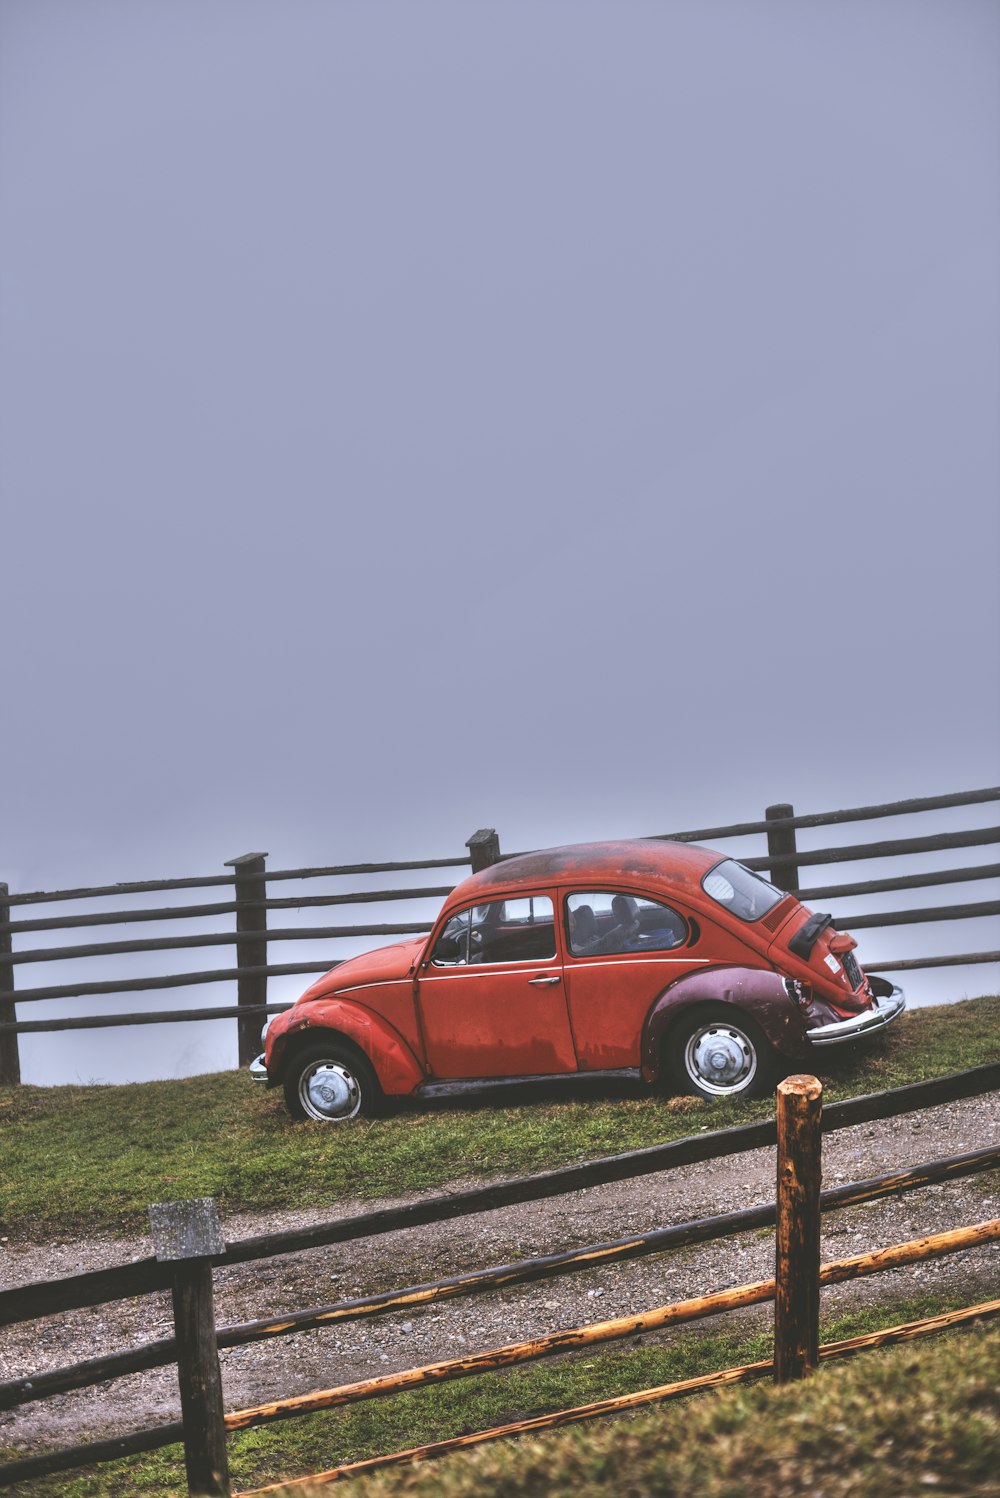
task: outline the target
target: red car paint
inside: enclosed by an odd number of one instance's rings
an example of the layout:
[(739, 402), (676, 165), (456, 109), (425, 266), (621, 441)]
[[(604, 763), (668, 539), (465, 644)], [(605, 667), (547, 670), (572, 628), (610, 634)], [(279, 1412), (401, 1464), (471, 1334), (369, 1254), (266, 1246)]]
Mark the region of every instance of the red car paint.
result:
[[(716, 851), (662, 840), (572, 845), (505, 860), (461, 882), (447, 899), (430, 934), (350, 959), (325, 974), (267, 1028), (265, 1054), (252, 1068), (258, 1079), (284, 1084), (292, 1111), (318, 1118), (349, 1117), (376, 1097), (411, 1095), (434, 1084), (636, 1070), (650, 1083), (666, 1075), (711, 1095), (751, 1095), (770, 1079), (778, 1060), (799, 1064), (815, 1046), (883, 1026), (902, 1009), (902, 996), (881, 979), (868, 980), (849, 956), (856, 943), (798, 903)], [(340, 1101), (327, 1105), (320, 1095), (325, 1079)]]

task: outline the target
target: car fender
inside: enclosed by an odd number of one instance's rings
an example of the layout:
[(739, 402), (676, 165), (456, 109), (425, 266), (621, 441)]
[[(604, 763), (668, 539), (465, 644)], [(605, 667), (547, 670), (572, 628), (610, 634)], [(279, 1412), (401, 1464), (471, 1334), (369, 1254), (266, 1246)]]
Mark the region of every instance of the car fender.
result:
[(285, 1043), (277, 1057), (272, 1058), (270, 1072), (278, 1081), (296, 1049), (324, 1034), (336, 1034), (359, 1048), (373, 1067), (382, 1090), (387, 1095), (403, 1095), (411, 1093), (425, 1078), (424, 1071), (410, 1047), (398, 1031), (383, 1018), (356, 1001), (335, 996), (313, 1001), (303, 1008), (301, 1019), (292, 1024), (283, 1039)]
[(684, 1012), (705, 1004), (727, 1004), (744, 1011), (756, 1021), (775, 1050), (787, 1057), (798, 1059), (809, 1055), (809, 1048), (805, 1038), (806, 1020), (789, 997), (782, 978), (772, 969), (757, 969), (738, 966), (729, 966), (701, 970), (678, 979), (654, 1003), (644, 1024), (641, 1047), (642, 1076), (648, 1081), (656, 1081), (660, 1072), (662, 1047), (665, 1034)]

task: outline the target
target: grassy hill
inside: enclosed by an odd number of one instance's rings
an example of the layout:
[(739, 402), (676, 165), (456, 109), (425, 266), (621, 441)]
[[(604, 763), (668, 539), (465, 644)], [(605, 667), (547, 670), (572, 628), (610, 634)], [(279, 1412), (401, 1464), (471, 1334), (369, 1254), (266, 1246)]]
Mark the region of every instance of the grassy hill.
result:
[[(5, 1236), (34, 1240), (96, 1232), (146, 1230), (148, 1202), (211, 1195), (226, 1212), (330, 1204), (350, 1198), (371, 1199), (439, 1186), (455, 1179), (455, 1161), (470, 1162), (468, 1176), (520, 1174), (768, 1116), (773, 1103), (709, 1103), (686, 1097), (665, 1099), (637, 1088), (612, 1090), (574, 1081), (569, 1090), (523, 1093), (499, 1103), (410, 1107), (388, 1118), (330, 1126), (291, 1121), (278, 1092), (266, 1092), (237, 1071), (175, 1081), (112, 1086), (1, 1089), (0, 1124), (4, 1162), (0, 1193), (0, 1222)], [(987, 997), (911, 1012), (865, 1047), (840, 1048), (815, 1057), (827, 1100), (914, 1082), (1000, 1057), (1000, 997)]]

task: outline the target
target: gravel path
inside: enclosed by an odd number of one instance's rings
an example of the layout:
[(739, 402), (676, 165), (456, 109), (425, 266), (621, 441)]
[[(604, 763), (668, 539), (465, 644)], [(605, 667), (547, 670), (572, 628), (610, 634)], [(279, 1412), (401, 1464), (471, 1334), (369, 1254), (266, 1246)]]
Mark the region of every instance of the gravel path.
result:
[[(765, 1150), (559, 1198), (217, 1272), (214, 1280), (218, 1323), (249, 1320), (443, 1277), (448, 1274), (622, 1236), (689, 1219), (770, 1201), (774, 1194), (774, 1151)], [(224, 1351), (221, 1356), (227, 1410), (467, 1353), (771, 1276), (774, 1238), (761, 1232), (531, 1285)], [(987, 1096), (830, 1134), (824, 1140), (824, 1184), (856, 1180), (988, 1146), (1000, 1137), (996, 1098)], [(179, 1418), (175, 1368), (170, 1366), (29, 1405), (0, 1416), (0, 1444), (31, 1449), (77, 1441)], [(5, 1329), (0, 1342), (0, 1380), (20, 1377), (172, 1334), (169, 1296), (158, 1294)], [(825, 1261), (1000, 1215), (1000, 1171), (825, 1215), (822, 1253)], [(824, 1314), (929, 1291), (955, 1291), (969, 1303), (1000, 1295), (1000, 1245), (994, 1245), (824, 1291)], [(0, 1284), (16, 1285), (123, 1262), (152, 1252), (149, 1239), (104, 1238), (67, 1243), (0, 1245)], [(327, 1209), (235, 1215), (222, 1225), (231, 1241), (372, 1208), (372, 1202), (356, 1202)], [(766, 1326), (770, 1306), (734, 1313), (713, 1324)], [(664, 1340), (692, 1333), (682, 1328), (658, 1336)]]

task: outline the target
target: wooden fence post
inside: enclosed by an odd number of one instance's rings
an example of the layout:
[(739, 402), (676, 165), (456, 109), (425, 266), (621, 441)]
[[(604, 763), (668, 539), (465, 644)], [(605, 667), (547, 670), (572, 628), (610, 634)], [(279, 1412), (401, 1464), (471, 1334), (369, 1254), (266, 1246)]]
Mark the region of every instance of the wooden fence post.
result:
[(476, 873), (500, 861), (499, 838), (494, 828), (480, 828), (466, 841), (466, 846), (470, 851), (472, 872)]
[(779, 1384), (802, 1378), (817, 1365), (819, 1336), (820, 1209), (822, 1084), (812, 1075), (797, 1075), (780, 1082), (777, 1089), (777, 1178), (775, 1250), (774, 1381)]
[[(0, 1085), (19, 1085), (20, 1079), (18, 1036), (16, 1032), (0, 1033)], [(10, 959), (12, 951), (12, 941), (10, 931), (0, 931), (0, 990), (14, 992), (14, 967)], [(7, 899), (9, 892), (7, 883), (0, 882), (0, 925), (7, 925), (10, 921), (10, 906)], [(0, 1004), (0, 1023), (17, 1022), (14, 1000), (2, 1000)]]
[(205, 1198), (150, 1205), (149, 1216), (157, 1260), (174, 1263), (172, 1291), (187, 1478), (190, 1494), (203, 1498), (231, 1498), (222, 1390), (214, 1317), (212, 1269), (209, 1256), (225, 1251), (214, 1200)]
[[(767, 839), (771, 881), (784, 891), (793, 893), (799, 890), (799, 873), (796, 858), (797, 849), (795, 828), (768, 828)], [(794, 818), (794, 807), (789, 804), (776, 804), (766, 808), (765, 819), (770, 822)]]
[[(263, 903), (266, 897), (266, 883), (259, 876), (264, 873), (266, 853), (248, 853), (225, 863), (235, 871), (236, 924), (238, 939), (236, 949), (238, 968), (265, 967), (267, 963), (267, 913)], [(264, 1020), (263, 1013), (238, 1017), (238, 1065), (242, 1067), (251, 1063), (260, 1052), (260, 1033)], [(267, 976), (263, 973), (239, 977), (237, 1002), (240, 1008), (261, 1008), (267, 1004)]]

